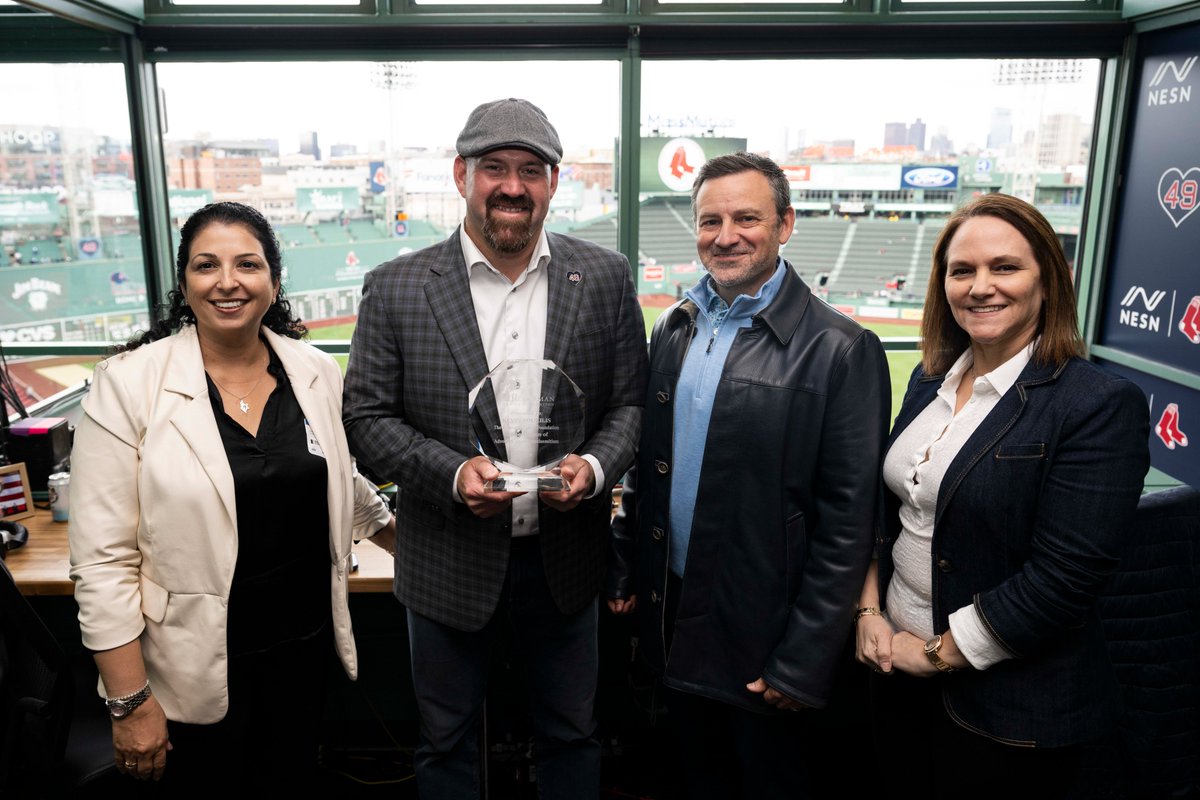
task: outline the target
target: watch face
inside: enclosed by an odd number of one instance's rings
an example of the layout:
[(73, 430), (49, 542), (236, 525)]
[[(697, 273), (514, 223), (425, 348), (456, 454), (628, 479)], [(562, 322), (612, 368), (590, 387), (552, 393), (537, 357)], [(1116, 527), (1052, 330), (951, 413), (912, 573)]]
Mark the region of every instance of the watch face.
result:
[(129, 712), (129, 708), (124, 702), (118, 701), (114, 701), (109, 704), (109, 708), (110, 716), (115, 719), (120, 719), (126, 716)]

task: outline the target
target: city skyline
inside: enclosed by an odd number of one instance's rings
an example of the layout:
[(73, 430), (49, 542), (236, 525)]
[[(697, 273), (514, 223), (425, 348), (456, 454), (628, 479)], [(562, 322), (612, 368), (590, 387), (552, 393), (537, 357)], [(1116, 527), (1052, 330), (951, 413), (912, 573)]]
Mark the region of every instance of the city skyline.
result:
[[(995, 60), (827, 60), (823, 61), (689, 62), (648, 62), (643, 65), (642, 120), (701, 118), (722, 124), (715, 134), (746, 138), (749, 149), (781, 157), (797, 144), (853, 139), (856, 154), (883, 148), (885, 123), (923, 121), (930, 131), (945, 131), (957, 151), (986, 148), (995, 109), (1011, 109), (1012, 138), (1016, 143), (1042, 120), (1054, 115), (1076, 114), (1085, 130), (1091, 126), (1099, 71), (1098, 60), (1084, 60), (1081, 81), (1065, 85), (994, 85)], [(477, 80), (481, 64), (470, 62), (416, 62), (406, 65), (406, 84), (390, 93), (372, 82), (373, 61), (305, 63), (161, 64), (158, 68), (168, 127), (165, 139), (278, 139), (281, 156), (299, 152), (301, 134), (315, 130), (325, 151), (335, 144), (354, 145), (363, 154), (376, 142), (395, 138), (401, 146), (435, 150), (450, 149), (469, 110), (496, 93)], [(51, 69), (62, 65), (0, 65), (0, 93), (8, 99), (8, 118), (18, 124), (89, 126), (95, 133), (129, 141), (121, 65), (111, 63), (73, 70)], [(611, 149), (619, 130), (619, 72), (617, 62), (525, 62), (506, 63), (519, 93), (541, 105), (556, 124), (567, 150)], [(17, 69), (36, 73), (17, 80)]]

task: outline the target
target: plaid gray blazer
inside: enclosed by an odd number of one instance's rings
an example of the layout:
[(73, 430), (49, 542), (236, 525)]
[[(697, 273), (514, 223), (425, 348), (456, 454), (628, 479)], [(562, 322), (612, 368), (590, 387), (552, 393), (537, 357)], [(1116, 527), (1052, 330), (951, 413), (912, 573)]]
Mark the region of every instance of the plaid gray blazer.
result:
[[(399, 487), (395, 595), (404, 605), (423, 616), (467, 632), (482, 629), (495, 610), (508, 567), (511, 515), (480, 519), (452, 497), (454, 475), (460, 464), (475, 454), (468, 416), (468, 392), (488, 371), (457, 231), (444, 242), (382, 264), (367, 275), (346, 376), (343, 417), (352, 453), (376, 476), (394, 481)], [(579, 452), (595, 455), (610, 482), (619, 481), (633, 460), (640, 430), (647, 372), (644, 324), (626, 258), (587, 242), (551, 233), (545, 358), (555, 361), (586, 393), (586, 440)], [(608, 546), (610, 510), (609, 492), (602, 492), (566, 514), (540, 505), (539, 521), (545, 570), (553, 597), (563, 613), (576, 612), (593, 599), (602, 583)]]

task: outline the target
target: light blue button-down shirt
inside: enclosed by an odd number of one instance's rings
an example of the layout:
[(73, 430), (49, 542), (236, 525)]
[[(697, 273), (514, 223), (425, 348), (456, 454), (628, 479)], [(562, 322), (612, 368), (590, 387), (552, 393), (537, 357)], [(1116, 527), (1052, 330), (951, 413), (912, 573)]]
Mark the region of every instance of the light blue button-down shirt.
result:
[(670, 503), (670, 568), (675, 575), (683, 576), (713, 404), (725, 361), (739, 330), (750, 325), (755, 315), (766, 309), (778, 293), (786, 267), (780, 258), (775, 272), (754, 296), (738, 295), (730, 306), (713, 289), (711, 276), (706, 275), (686, 294), (699, 308), (696, 333), (689, 346), (675, 390), (673, 433), (673, 464)]

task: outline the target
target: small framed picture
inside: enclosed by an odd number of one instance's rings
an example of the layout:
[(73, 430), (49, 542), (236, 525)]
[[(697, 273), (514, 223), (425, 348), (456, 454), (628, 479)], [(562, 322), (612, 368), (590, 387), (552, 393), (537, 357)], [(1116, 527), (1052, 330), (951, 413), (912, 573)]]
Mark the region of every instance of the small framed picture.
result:
[(25, 465), (23, 462), (0, 467), (0, 519), (12, 521), (19, 520), (34, 515), (35, 510)]

